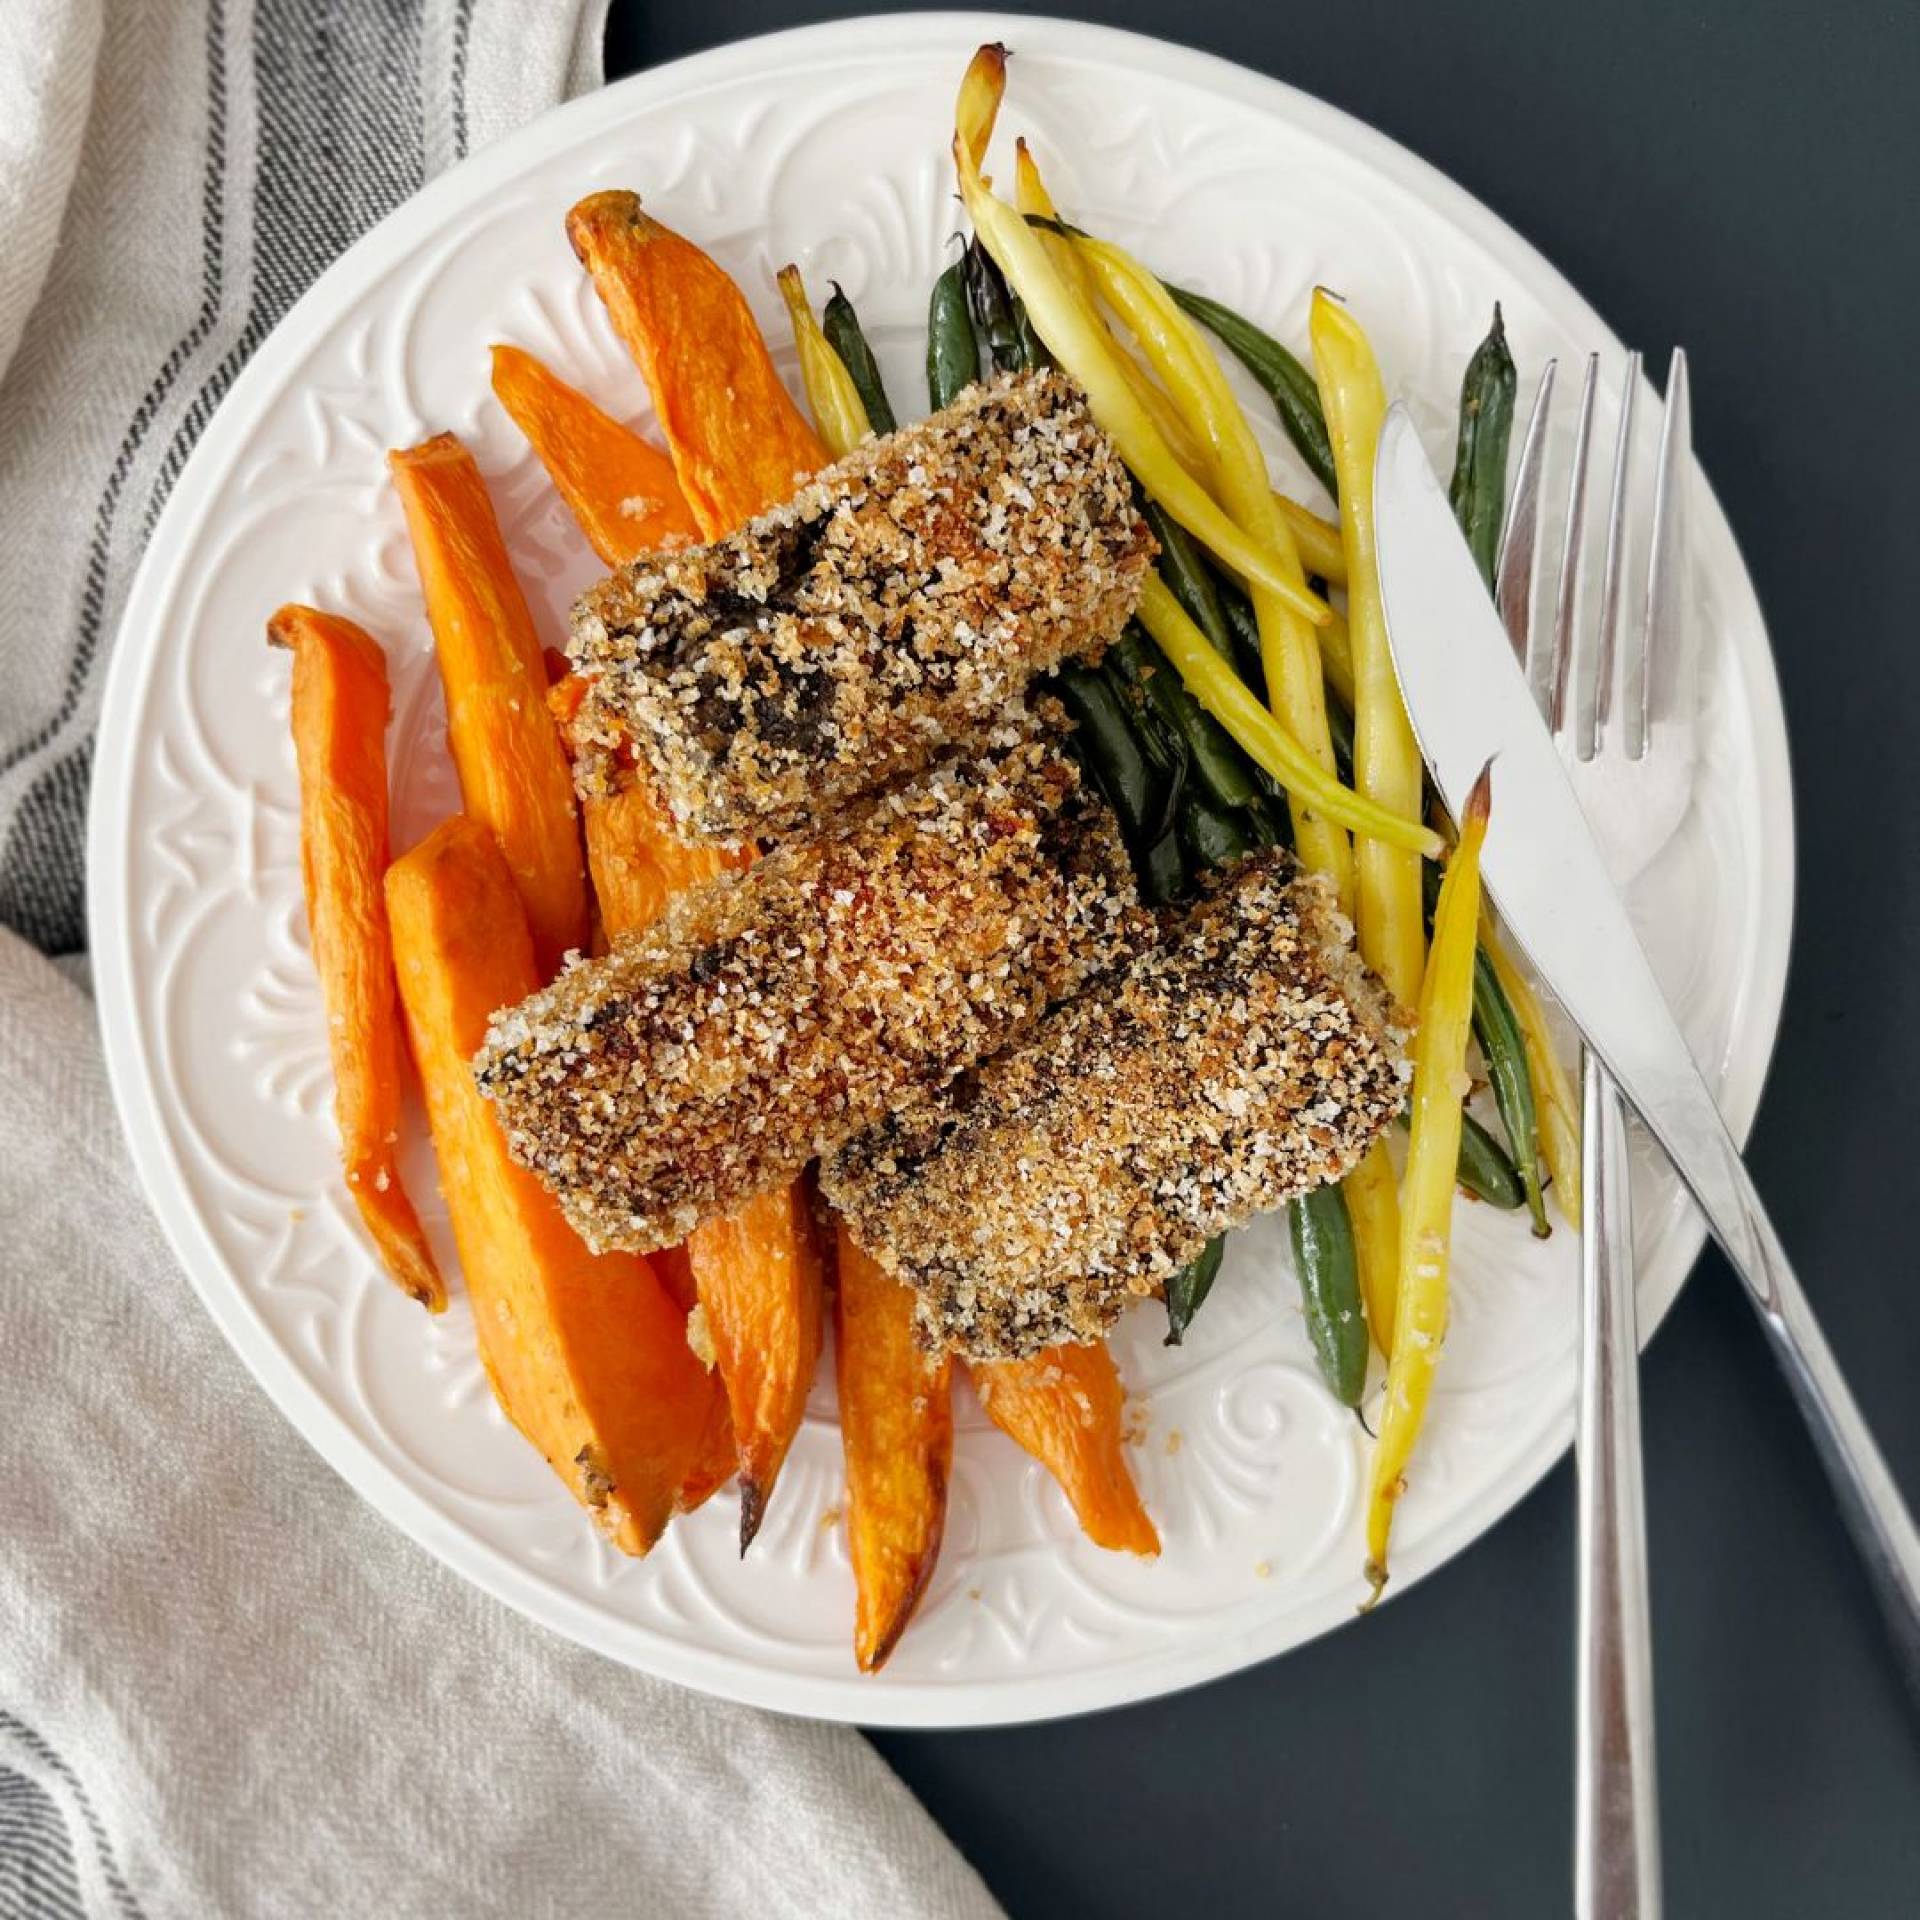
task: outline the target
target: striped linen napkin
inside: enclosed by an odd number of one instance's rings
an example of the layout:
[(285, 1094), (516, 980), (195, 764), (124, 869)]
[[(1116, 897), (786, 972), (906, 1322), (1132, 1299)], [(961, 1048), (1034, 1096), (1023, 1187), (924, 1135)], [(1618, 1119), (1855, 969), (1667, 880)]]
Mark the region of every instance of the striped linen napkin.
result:
[(629, 1672), (543, 1633), (456, 1579), (374, 1516), (297, 1440), (224, 1346), (168, 1255), (137, 1191), (113, 1118), (84, 980), (81, 844), (99, 681), (133, 563), (197, 434), (252, 349), (330, 258), (441, 166), (598, 77), (604, 0), (7, 0), (0, 7), (0, 924), (0, 1106), (0, 1917), (128, 1916), (869, 1914), (971, 1920), (997, 1911), (975, 1876), (859, 1735), (714, 1703)]

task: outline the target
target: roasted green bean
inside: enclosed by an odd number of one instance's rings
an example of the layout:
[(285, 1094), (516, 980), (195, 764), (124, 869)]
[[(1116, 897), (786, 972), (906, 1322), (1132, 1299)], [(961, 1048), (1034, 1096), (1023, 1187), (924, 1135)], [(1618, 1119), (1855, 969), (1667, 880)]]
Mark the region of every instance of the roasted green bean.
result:
[(1352, 1225), (1342, 1188), (1329, 1184), (1302, 1196), (1288, 1207), (1288, 1225), (1310, 1341), (1323, 1379), (1337, 1400), (1349, 1407), (1358, 1407), (1364, 1392), (1369, 1350), (1369, 1333), (1361, 1295)]
[(930, 300), (926, 362), (929, 399), (934, 411), (942, 409), (979, 378), (980, 363), (978, 343), (968, 305), (963, 260), (957, 260), (937, 278)]
[(877, 435), (893, 432), (898, 425), (877, 365), (854, 308), (836, 281), (832, 283), (832, 293), (823, 311), (822, 328), (826, 338), (847, 369), (864, 406), (870, 426)]
[(1207, 1297), (1219, 1272), (1224, 1251), (1225, 1236), (1218, 1236), (1192, 1261), (1175, 1273), (1166, 1283), (1165, 1299), (1168, 1327), (1164, 1345), (1179, 1346), (1194, 1315)]
[(1184, 311), (1210, 329), (1241, 361), (1271, 398), (1285, 432), (1311, 471), (1332, 496), (1338, 497), (1333, 454), (1314, 374), (1282, 344), (1223, 303), (1169, 284), (1168, 291)]
[(1488, 1076), (1532, 1220), (1536, 1238), (1550, 1235), (1539, 1171), (1539, 1138), (1535, 1101), (1523, 1037), (1512, 1006), (1483, 944), (1476, 954), (1473, 1000), (1473, 1028), (1487, 1065)]
[(1449, 489), (1450, 502), (1486, 584), (1492, 589), (1505, 508), (1507, 458), (1518, 376), (1507, 345), (1502, 314), (1496, 302), (1490, 330), (1467, 364), (1462, 384), (1456, 458)]

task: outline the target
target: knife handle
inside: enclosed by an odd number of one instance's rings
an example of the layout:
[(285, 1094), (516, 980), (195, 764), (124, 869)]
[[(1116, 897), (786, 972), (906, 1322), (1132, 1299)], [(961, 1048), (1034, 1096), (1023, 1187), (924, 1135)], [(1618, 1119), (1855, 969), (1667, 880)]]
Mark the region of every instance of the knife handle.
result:
[(1676, 1157), (1676, 1167), (1705, 1212), (1713, 1233), (1747, 1289), (1806, 1423), (1888, 1623), (1903, 1675), (1913, 1699), (1920, 1703), (1920, 1532), (1861, 1414), (1733, 1142), (1721, 1124), (1714, 1150), (1686, 1165)]

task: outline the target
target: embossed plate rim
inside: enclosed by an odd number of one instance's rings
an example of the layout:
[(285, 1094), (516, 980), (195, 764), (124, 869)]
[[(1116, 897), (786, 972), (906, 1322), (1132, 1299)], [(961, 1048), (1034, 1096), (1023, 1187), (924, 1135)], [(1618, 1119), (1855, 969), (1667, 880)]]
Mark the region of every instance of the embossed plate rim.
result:
[[(958, 64), (972, 45), (992, 37), (1060, 60), (1086, 59), (1211, 90), (1321, 142), (1434, 208), (1555, 310), (1574, 313), (1596, 345), (1618, 344), (1564, 278), (1479, 202), (1383, 135), (1290, 87), (1213, 57), (1143, 36), (1045, 19), (960, 13), (904, 15), (803, 28), (702, 53), (564, 106), (444, 175), (349, 250), (296, 305), (236, 381), (176, 486), (135, 579), (106, 683), (89, 831), (89, 898), (101, 1019), (111, 1080), (139, 1174), (169, 1240), (213, 1317), (272, 1399), (316, 1449), (385, 1516), (467, 1578), (541, 1623), (670, 1679), (764, 1707), (865, 1724), (972, 1725), (1040, 1718), (1123, 1704), (1218, 1676), (1302, 1643), (1346, 1615), (1331, 1609), (1305, 1632), (1287, 1615), (1241, 1630), (1135, 1647), (1106, 1667), (977, 1683), (965, 1676), (894, 1684), (787, 1671), (747, 1656), (679, 1642), (607, 1647), (608, 1618), (529, 1565), (486, 1543), (413, 1487), (345, 1422), (266, 1330), (188, 1194), (136, 1006), (136, 935), (129, 893), (135, 824), (128, 818), (138, 719), (159, 657), (157, 619), (192, 569), (190, 542), (245, 449), (253, 420), (315, 340), (354, 308), (357, 293), (538, 160), (557, 135), (607, 134), (692, 92), (758, 75), (771, 86), (794, 60), (833, 54), (862, 65), (937, 48)], [(1762, 625), (1738, 622), (1739, 673), (1761, 772), (1759, 840), (1766, 897), (1726, 1086), (1730, 1118), (1743, 1136), (1756, 1108), (1784, 997), (1794, 855), (1784, 719)], [(1426, 1539), (1396, 1575), (1396, 1595), (1498, 1520), (1558, 1459), (1572, 1433), (1570, 1405), (1524, 1463)], [(1704, 1237), (1689, 1219), (1643, 1286), (1649, 1331), (1671, 1302)], [(1752, 591), (1718, 506), (1703, 494), (1711, 566), (1749, 600)]]

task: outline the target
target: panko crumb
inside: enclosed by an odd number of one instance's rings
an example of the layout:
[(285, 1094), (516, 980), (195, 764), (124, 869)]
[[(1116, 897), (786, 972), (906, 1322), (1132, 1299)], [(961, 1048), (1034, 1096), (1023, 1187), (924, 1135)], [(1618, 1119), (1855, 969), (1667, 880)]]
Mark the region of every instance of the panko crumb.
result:
[(1404, 1069), (1395, 1011), (1349, 949), (1327, 885), (1278, 852), (1250, 857), (1190, 905), (1164, 916), (1158, 938), (934, 1100), (890, 1116), (822, 1163), (821, 1188), (869, 1256), (917, 1288), (916, 1329), (924, 1344), (975, 1359), (1023, 1357), (1055, 1343), (1101, 1339), (1129, 1300), (1157, 1289), (1216, 1235), (1349, 1171), (1402, 1104)]
[(588, 1245), (645, 1252), (679, 1243), (699, 1220), (729, 1213), (898, 1106), (923, 1096), (1029, 1027), (1048, 1007), (1121, 958), (1147, 930), (1112, 813), (1058, 748), (1056, 707), (1004, 728), (984, 758), (948, 763), (878, 801), (814, 845), (787, 848), (676, 898), (654, 925), (494, 1018), (475, 1064), (476, 1082), (498, 1111), (511, 1153), (543, 1179)]
[(637, 755), (684, 837), (704, 840), (778, 839), (810, 834), (855, 798), (918, 773), (945, 749), (978, 747), (1034, 677), (1070, 655), (1099, 653), (1135, 608), (1154, 549), (1120, 457), (1068, 376), (1045, 371), (978, 384), (941, 413), (864, 446), (802, 484), (794, 498), (712, 545), (642, 556), (582, 598), (574, 613), (568, 654), (586, 689), (571, 729), (584, 750), (576, 773), (589, 793)]

